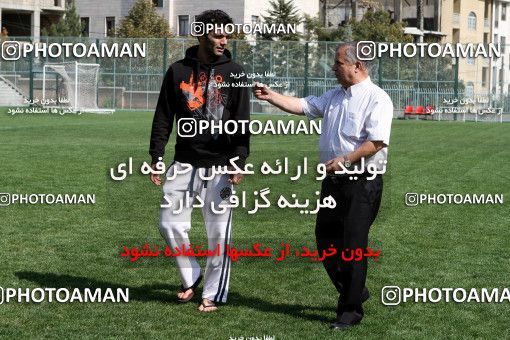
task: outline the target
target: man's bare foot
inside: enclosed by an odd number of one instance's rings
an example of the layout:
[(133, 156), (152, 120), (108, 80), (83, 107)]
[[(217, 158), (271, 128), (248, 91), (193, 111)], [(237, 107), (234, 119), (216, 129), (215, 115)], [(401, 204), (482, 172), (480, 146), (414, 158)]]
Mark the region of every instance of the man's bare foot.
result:
[(202, 279), (202, 275), (199, 275), (198, 279), (195, 282), (191, 287), (187, 288), (181, 285), (181, 287), (177, 294), (178, 300), (180, 302), (185, 303), (189, 301), (193, 298), (195, 290), (196, 290)]
[(188, 290), (178, 292), (177, 296), (180, 302), (186, 302), (190, 301), (193, 297), (194, 296), (194, 292), (192, 288), (186, 289)]
[(202, 312), (212, 312), (217, 310), (218, 308), (214, 302), (208, 299), (206, 299), (204, 298), (198, 308), (199, 311)]

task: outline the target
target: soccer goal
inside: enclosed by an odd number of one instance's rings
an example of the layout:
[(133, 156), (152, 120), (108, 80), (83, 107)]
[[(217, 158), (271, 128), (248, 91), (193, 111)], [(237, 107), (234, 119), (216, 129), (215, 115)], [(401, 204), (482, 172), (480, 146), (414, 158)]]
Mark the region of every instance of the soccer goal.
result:
[(73, 111), (84, 112), (103, 113), (107, 114), (115, 112), (111, 109), (102, 109), (98, 108), (98, 84), (99, 64), (89, 64), (74, 62), (61, 62), (63, 63), (45, 64), (43, 68), (42, 105), (52, 107), (70, 107)]
[(497, 108), (487, 107), (489, 108), (478, 109), (475, 116), (475, 121), (478, 122), (498, 122), (502, 123), (503, 121), (503, 108)]

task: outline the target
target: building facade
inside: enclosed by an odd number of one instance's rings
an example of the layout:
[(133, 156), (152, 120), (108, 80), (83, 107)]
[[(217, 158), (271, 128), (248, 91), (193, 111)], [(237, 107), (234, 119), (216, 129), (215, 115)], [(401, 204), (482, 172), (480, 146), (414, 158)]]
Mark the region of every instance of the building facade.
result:
[(83, 32), (83, 36), (88, 36), (94, 38), (103, 38), (107, 36), (113, 35), (115, 28), (123, 17), (127, 16), (135, 1), (135, 0), (110, 1), (96, 0), (75, 0), (77, 12), (81, 19)]
[(510, 0), (494, 0), (492, 7), (492, 35), (493, 33), (492, 42), (500, 44), (500, 48), (502, 52), (502, 57), (497, 59), (492, 60), (492, 70), (491, 93), (497, 96), (510, 94), (510, 20), (508, 10), (510, 10)]
[[(441, 11), (440, 30), (445, 34), (442, 43), (479, 44), (487, 44), (492, 42), (490, 21), (492, 9), (489, 1), (479, 0), (442, 0)], [(459, 58), (459, 79), (463, 81), (465, 88), (465, 95), (469, 97), (475, 96), (487, 96), (490, 92), (490, 68), (491, 60), (488, 58), (479, 57), (477, 58)]]
[[(176, 35), (184, 36), (189, 35), (190, 25), (194, 21), (195, 16), (206, 10), (213, 9), (220, 9), (228, 13), (233, 18), (234, 23), (245, 24), (249, 24), (263, 21), (262, 16), (267, 14), (267, 10), (270, 6), (270, 0), (220, 0), (212, 2), (208, 2), (195, 0), (152, 0), (156, 7), (157, 12), (165, 18), (169, 22), (170, 31)], [(114, 0), (107, 2), (100, 0), (76, 0), (77, 10), (86, 29), (84, 34), (95, 38), (99, 38), (107, 36), (112, 28), (118, 25), (122, 18), (126, 16), (136, 0)], [(319, 0), (294, 0), (294, 4), (301, 14), (308, 14), (314, 16), (319, 15)], [(305, 27), (301, 24), (298, 28), (298, 31), (303, 31)]]
[(48, 27), (59, 19), (65, 11), (65, 0), (0, 0), (0, 27), (6, 30), (9, 36), (28, 37), (32, 37), (36, 40), (40, 38), (42, 28)]

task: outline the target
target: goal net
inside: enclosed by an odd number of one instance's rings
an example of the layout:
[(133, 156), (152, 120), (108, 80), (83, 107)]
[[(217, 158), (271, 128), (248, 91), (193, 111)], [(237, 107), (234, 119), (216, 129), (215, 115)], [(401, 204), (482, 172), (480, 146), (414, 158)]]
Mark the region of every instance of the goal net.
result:
[(99, 64), (87, 64), (75, 62), (62, 62), (64, 63), (46, 64), (43, 68), (43, 98), (42, 103), (44, 106), (57, 107), (68, 107), (74, 111), (104, 113), (112, 113), (114, 110), (103, 109), (99, 109), (97, 104), (98, 92), (98, 82)]

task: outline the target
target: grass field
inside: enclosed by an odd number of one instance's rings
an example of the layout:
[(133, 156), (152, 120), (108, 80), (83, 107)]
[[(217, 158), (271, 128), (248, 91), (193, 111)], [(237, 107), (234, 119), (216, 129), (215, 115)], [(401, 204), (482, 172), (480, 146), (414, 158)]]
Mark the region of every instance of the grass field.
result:
[[(510, 303), (408, 303), (390, 308), (381, 303), (381, 288), (388, 285), (423, 288), (442, 287), (510, 287), (510, 216), (508, 202), (510, 195), (510, 125), (454, 122), (394, 121), (382, 207), (370, 234), (370, 244), (383, 252), (378, 262), (370, 261), (367, 285), (373, 296), (365, 305), (365, 318), (360, 326), (340, 334), (327, 328), (335, 316), (336, 293), (320, 263), (292, 260), (276, 263), (267, 259), (242, 259), (232, 266), (229, 302), (216, 313), (204, 315), (197, 312), (197, 303), (180, 304), (174, 299), (179, 283), (174, 263), (167, 258), (145, 259), (132, 263), (120, 256), (123, 245), (140, 246), (146, 243), (163, 245), (158, 229), (160, 189), (151, 184), (148, 178), (136, 172), (121, 182), (111, 181), (108, 170), (132, 156), (136, 165), (146, 161), (152, 116), (150, 112), (119, 112), (109, 116), (87, 114), (59, 116), (24, 115), (8, 116), (5, 110), (0, 113), (1, 193), (94, 193), (98, 197), (96, 205), (12, 205), (0, 208), (0, 287), (15, 287), (130, 288), (130, 302), (126, 304), (61, 304), (57, 303), (25, 304), (12, 303), (0, 305), (0, 338), (129, 338), (220, 339), (273, 336), (277, 339), (360, 339), (510, 338), (509, 319)], [(243, 244), (260, 242), (277, 246), (283, 242), (298, 246), (314, 244), (314, 216), (272, 208), (252, 216), (239, 209), (234, 215), (233, 241)], [(304, 157), (317, 158), (318, 136), (254, 136), (250, 162), (274, 161), (286, 156), (295, 163)], [(406, 192), (429, 193), (500, 193), (505, 195), (504, 205), (425, 205), (406, 207), (404, 200)], [(313, 197), (320, 183), (309, 177), (296, 183), (284, 176), (264, 177), (248, 176), (239, 189), (251, 191), (269, 187), (276, 195), (295, 193)], [(202, 240), (205, 233), (197, 211), (192, 232), (194, 240)], [(167, 163), (173, 153), (173, 141), (167, 148)]]

